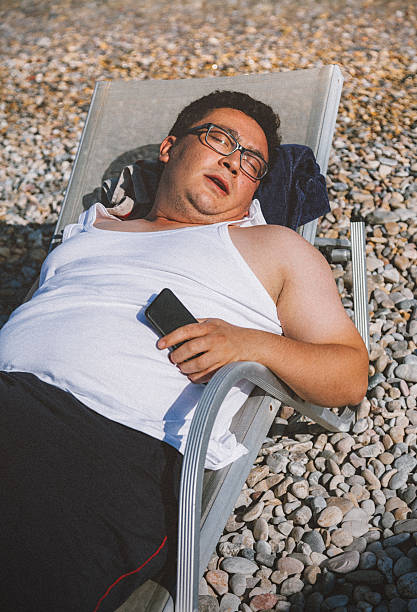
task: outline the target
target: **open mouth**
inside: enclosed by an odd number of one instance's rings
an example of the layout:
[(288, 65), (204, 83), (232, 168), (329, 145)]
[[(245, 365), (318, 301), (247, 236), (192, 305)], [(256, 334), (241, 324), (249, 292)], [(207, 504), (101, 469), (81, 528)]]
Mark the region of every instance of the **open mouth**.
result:
[(224, 194), (228, 194), (229, 192), (228, 186), (226, 182), (220, 177), (213, 175), (206, 175), (206, 179), (207, 178), (215, 184)]

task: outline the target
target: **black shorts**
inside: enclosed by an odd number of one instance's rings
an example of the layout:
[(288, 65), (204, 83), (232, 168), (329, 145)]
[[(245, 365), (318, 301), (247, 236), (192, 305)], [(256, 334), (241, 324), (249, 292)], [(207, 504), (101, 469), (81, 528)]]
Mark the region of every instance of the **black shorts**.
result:
[(0, 610), (4, 612), (109, 612), (117, 609), (137, 587), (149, 578), (157, 579), (172, 591), (175, 583), (178, 491), (182, 457), (177, 450), (165, 443), (105, 418), (86, 407), (70, 394), (43, 382), (31, 374), (1, 372), (0, 379)]

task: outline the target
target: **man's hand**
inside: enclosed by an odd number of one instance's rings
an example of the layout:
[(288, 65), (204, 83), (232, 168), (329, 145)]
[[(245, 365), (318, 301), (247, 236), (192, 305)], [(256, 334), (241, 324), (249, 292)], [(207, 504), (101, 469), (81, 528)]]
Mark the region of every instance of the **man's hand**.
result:
[(227, 363), (249, 359), (248, 354), (253, 356), (253, 349), (250, 350), (256, 330), (239, 327), (217, 318), (201, 320), (196, 324), (192, 324), (181, 327), (160, 339), (157, 344), (159, 350), (183, 342), (185, 343), (170, 354), (170, 360), (194, 383), (206, 383), (216, 371)]

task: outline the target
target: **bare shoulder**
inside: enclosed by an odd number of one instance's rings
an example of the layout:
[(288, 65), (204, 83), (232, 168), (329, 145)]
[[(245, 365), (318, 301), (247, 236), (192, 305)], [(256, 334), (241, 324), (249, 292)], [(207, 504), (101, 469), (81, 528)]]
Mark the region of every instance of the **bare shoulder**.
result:
[(264, 254), (272, 257), (272, 260), (290, 268), (301, 265), (305, 267), (307, 261), (311, 259), (311, 265), (328, 267), (328, 264), (318, 250), (292, 229), (283, 226), (275, 225), (260, 225), (248, 227), (230, 227), (232, 237), (234, 242), (248, 248), (256, 248), (259, 254)]

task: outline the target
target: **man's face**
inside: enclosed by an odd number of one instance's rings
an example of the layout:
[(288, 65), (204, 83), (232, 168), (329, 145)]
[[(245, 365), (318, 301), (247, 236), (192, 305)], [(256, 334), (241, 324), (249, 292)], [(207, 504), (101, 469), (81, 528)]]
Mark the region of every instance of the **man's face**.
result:
[[(204, 135), (189, 134), (179, 139), (169, 137), (162, 142), (160, 158), (166, 165), (163, 175), (171, 198), (170, 206), (175, 206), (176, 214), (195, 223), (213, 223), (221, 221), (240, 219), (246, 215), (259, 181), (251, 178), (240, 169), (240, 150), (228, 156), (217, 153), (204, 142)], [(259, 154), (268, 162), (268, 148), (265, 134), (257, 122), (242, 112), (231, 108), (220, 108), (211, 111), (194, 125), (213, 123), (232, 133), (242, 146)]]

